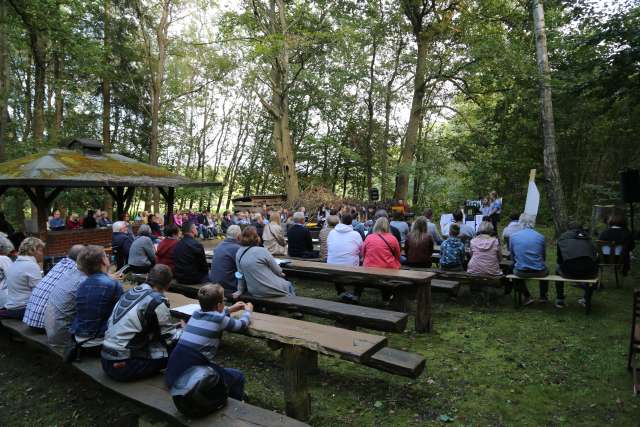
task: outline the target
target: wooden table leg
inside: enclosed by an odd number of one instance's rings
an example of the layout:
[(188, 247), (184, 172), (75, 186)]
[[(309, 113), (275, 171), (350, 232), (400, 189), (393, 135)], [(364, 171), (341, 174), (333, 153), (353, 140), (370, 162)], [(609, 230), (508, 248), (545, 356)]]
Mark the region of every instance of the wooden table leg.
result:
[(311, 404), (310, 395), (308, 389), (308, 371), (317, 365), (317, 353), (304, 347), (288, 344), (283, 346), (282, 351), (282, 359), (284, 370), (284, 395), (287, 415), (292, 417), (301, 421), (306, 421), (310, 418)]
[(587, 315), (590, 314), (591, 310), (592, 301), (592, 297), (594, 289), (592, 285), (590, 284), (586, 284), (585, 295), (585, 312)]
[(415, 317), (415, 328), (416, 332), (432, 332), (432, 307), (431, 284), (431, 279), (427, 279), (425, 283), (417, 285), (416, 294), (416, 301), (417, 305)]

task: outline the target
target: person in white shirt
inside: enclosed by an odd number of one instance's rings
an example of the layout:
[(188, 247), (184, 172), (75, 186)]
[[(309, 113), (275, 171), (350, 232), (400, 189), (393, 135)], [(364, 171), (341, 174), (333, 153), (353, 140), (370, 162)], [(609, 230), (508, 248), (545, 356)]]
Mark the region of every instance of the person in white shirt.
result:
[(0, 236), (0, 308), (4, 306), (7, 296), (6, 277), (6, 273), (10, 267), (13, 263), (12, 259), (8, 255), (14, 251), (14, 247), (12, 243), (8, 238), (4, 236)]
[(0, 310), (0, 318), (7, 318), (22, 319), (28, 301), (33, 290), (42, 278), (42, 271), (40, 265), (43, 261), (45, 244), (42, 240), (34, 237), (24, 239), (20, 246), (17, 259), (9, 268), (6, 273), (7, 299), (4, 305), (4, 308)]
[[(327, 263), (352, 266), (360, 266), (361, 249), (363, 244), (362, 237), (357, 231), (353, 230), (352, 223), (353, 219), (351, 214), (343, 214), (340, 223), (329, 234), (327, 240)], [(356, 296), (346, 291), (343, 284), (337, 282), (335, 285), (338, 295), (344, 300), (348, 302), (354, 302), (358, 300), (357, 295), (361, 294), (361, 289), (356, 288)]]
[(502, 235), (502, 239), (508, 246), (508, 241), (511, 236), (517, 232), (523, 230), (523, 226), (519, 221), (520, 215), (521, 214), (515, 211), (510, 214), (510, 222), (507, 227), (503, 230)]

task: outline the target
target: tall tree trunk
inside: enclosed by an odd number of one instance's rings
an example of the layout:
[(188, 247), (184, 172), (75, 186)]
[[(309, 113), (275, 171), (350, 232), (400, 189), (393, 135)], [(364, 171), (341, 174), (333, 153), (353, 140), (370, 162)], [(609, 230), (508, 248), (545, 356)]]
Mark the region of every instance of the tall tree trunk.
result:
[(404, 41), (400, 37), (395, 53), (394, 66), (392, 74), (386, 83), (385, 92), (385, 121), (383, 138), (380, 139), (378, 149), (380, 158), (381, 184), (381, 193), (380, 191), (381, 200), (388, 200), (389, 194), (389, 189), (388, 150), (390, 135), (390, 121), (392, 106), (392, 100), (394, 89), (393, 87), (399, 72), (400, 60), (401, 53), (404, 48)]
[(374, 117), (374, 103), (373, 96), (375, 81), (375, 64), (378, 46), (376, 37), (374, 35), (372, 43), (372, 55), (369, 68), (369, 86), (367, 96), (367, 111), (368, 115), (367, 128), (367, 132), (365, 140), (365, 162), (366, 184), (367, 190), (372, 188), (373, 152), (372, 146)]
[(25, 81), (25, 123), (23, 129), (23, 144), (27, 141), (31, 133), (31, 128), (33, 120), (32, 111), (32, 56), (30, 53), (27, 63), (27, 67)]
[(533, 15), (536, 40), (536, 52), (540, 82), (540, 99), (541, 115), (544, 139), (544, 167), (547, 191), (553, 215), (555, 230), (558, 235), (567, 227), (567, 210), (557, 158), (557, 151), (550, 79), (550, 69), (548, 59), (546, 35), (543, 4), (542, 0), (533, 0)]
[(8, 62), (8, 54), (7, 31), (8, 26), (6, 22), (7, 16), (7, 6), (6, 2), (0, 2), (0, 162), (5, 161), (5, 152), (8, 118), (8, 101), (9, 85)]
[(105, 151), (111, 151), (111, 131), (110, 127), (111, 105), (110, 99), (111, 95), (111, 89), (109, 76), (109, 72), (106, 70), (110, 64), (110, 6), (110, 0), (104, 0), (104, 14), (103, 23), (104, 27), (103, 36), (104, 64), (102, 87), (102, 105), (103, 109), (102, 114), (102, 139)]
[(33, 54), (35, 70), (34, 73), (34, 96), (33, 119), (33, 135), (36, 147), (40, 147), (44, 141), (44, 134), (45, 122), (44, 117), (45, 95), (46, 59), (46, 41), (44, 36), (37, 29), (31, 29), (31, 47)]
[(61, 137), (61, 131), (63, 118), (64, 108), (62, 93), (63, 71), (64, 63), (63, 54), (60, 52), (56, 52), (54, 59), (54, 81), (55, 87), (54, 91), (55, 99), (55, 104), (54, 106), (55, 110), (54, 131), (53, 140), (57, 143)]
[[(257, 0), (252, 0), (254, 13), (260, 22), (267, 37), (277, 36), (279, 43), (277, 52), (271, 61), (271, 81), (272, 99), (270, 104), (261, 97), (261, 102), (269, 113), (273, 122), (273, 144), (276, 152), (276, 156), (280, 164), (284, 181), (285, 190), (289, 201), (295, 201), (299, 196), (299, 185), (297, 172), (295, 166), (295, 159), (289, 124), (288, 90), (290, 85), (289, 78), (289, 53), (286, 14), (284, 0), (269, 0), (269, 9), (265, 11), (258, 4)], [(261, 15), (267, 16), (265, 21)]]
[(409, 178), (414, 159), (418, 133), (423, 117), (423, 101), (425, 93), (426, 75), (426, 66), (428, 50), (428, 45), (420, 33), (416, 34), (417, 51), (416, 68), (414, 80), (414, 89), (409, 122), (407, 128), (405, 142), (401, 154), (394, 198), (400, 200), (407, 201)]

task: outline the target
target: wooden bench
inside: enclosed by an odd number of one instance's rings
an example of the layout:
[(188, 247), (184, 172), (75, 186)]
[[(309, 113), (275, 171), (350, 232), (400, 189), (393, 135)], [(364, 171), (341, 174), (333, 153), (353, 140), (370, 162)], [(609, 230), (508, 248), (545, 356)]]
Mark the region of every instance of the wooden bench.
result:
[[(302, 427), (308, 425), (299, 421), (280, 414), (238, 401), (230, 398), (226, 406), (220, 410), (203, 418), (192, 420), (185, 417), (177, 411), (161, 375), (144, 380), (125, 383), (113, 381), (103, 371), (99, 358), (85, 358), (80, 362), (69, 365), (96, 382), (110, 390), (167, 416), (181, 425), (203, 427), (250, 426), (275, 426)], [(23, 339), (29, 343), (52, 353), (61, 359), (61, 355), (48, 346), (46, 336), (33, 331), (21, 321), (15, 320), (2, 320), (2, 327), (10, 333)]]
[(393, 292), (395, 308), (400, 311), (408, 311), (409, 290), (415, 289), (417, 306), (415, 318), (415, 332), (430, 332), (432, 328), (431, 295), (431, 280), (434, 274), (430, 272), (411, 270), (399, 270), (382, 268), (349, 266), (316, 262), (308, 261), (292, 260), (288, 263), (281, 266), (285, 273), (297, 274), (301, 272), (325, 274), (333, 279), (337, 277), (346, 278), (357, 278), (356, 280), (368, 280), (371, 286), (375, 286), (382, 289), (387, 289)]
[(585, 294), (585, 314), (589, 314), (591, 311), (593, 293), (599, 286), (600, 282), (598, 278), (592, 279), (571, 279), (563, 277), (559, 275), (548, 275), (544, 277), (536, 278), (523, 278), (512, 274), (505, 277), (514, 283), (514, 290), (518, 305), (522, 304), (522, 291), (526, 280), (544, 281), (551, 282), (564, 282), (572, 284), (581, 284), (586, 285)]
[[(424, 370), (424, 358), (394, 349), (385, 349), (388, 340), (384, 337), (334, 327), (259, 313), (253, 313), (251, 325), (243, 334), (257, 338), (266, 339), (273, 347), (280, 348), (284, 371), (284, 387), (286, 414), (302, 421), (310, 417), (310, 398), (308, 390), (308, 370), (316, 366), (318, 354), (341, 358), (395, 374), (416, 377)], [(178, 294), (166, 293), (172, 307), (172, 314), (176, 317), (188, 319), (193, 311), (199, 309), (199, 304), (194, 300)]]

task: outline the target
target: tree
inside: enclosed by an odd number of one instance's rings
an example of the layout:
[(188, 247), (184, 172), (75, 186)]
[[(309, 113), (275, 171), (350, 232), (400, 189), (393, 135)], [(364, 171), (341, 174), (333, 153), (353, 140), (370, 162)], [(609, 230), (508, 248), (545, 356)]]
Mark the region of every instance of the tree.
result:
[(459, 5), (458, 0), (402, 0), (401, 4), (405, 15), (411, 24), (411, 29), (415, 39), (417, 49), (414, 79), (414, 87), (410, 115), (403, 148), (400, 157), (394, 198), (407, 201), (410, 171), (414, 160), (419, 128), (422, 122), (424, 108), (423, 104), (426, 91), (427, 79), (427, 60), (430, 46), (440, 35), (446, 31)]
[(543, 4), (542, 0), (533, 0), (533, 16), (536, 39), (536, 54), (539, 72), (540, 86), (540, 100), (541, 116), (544, 139), (544, 167), (547, 191), (552, 210), (555, 229), (558, 234), (567, 228), (567, 210), (557, 157), (557, 151), (550, 79), (550, 72), (548, 56)]
[(7, 21), (7, 6), (6, 2), (1, 2), (0, 5), (0, 162), (3, 162), (5, 157), (5, 150), (8, 119), (8, 105), (9, 85), (8, 48), (9, 50), (7, 31), (8, 26)]

